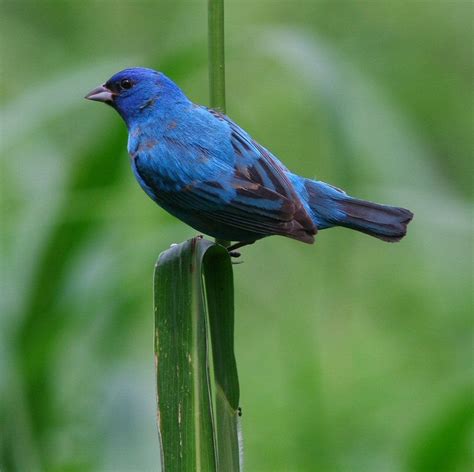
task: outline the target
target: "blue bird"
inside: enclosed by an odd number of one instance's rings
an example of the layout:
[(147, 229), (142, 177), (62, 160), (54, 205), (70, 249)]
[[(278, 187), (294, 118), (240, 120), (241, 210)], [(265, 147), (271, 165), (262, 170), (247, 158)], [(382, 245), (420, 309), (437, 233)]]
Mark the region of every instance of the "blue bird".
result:
[(219, 239), (237, 242), (228, 250), (235, 249), (272, 235), (280, 235), (311, 244), (318, 230), (338, 226), (350, 228), (389, 242), (396, 242), (405, 236), (407, 227), (413, 215), (409, 210), (374, 203), (354, 198), (330, 184), (301, 177), (289, 171), (272, 153), (252, 139), (250, 135), (230, 119), (217, 111), (191, 102), (177, 85), (162, 73), (147, 68), (130, 68), (117, 73), (104, 84), (91, 91), (85, 98), (106, 103), (114, 108), (124, 120), (129, 132), (128, 149), (134, 174), (143, 190), (159, 205), (173, 215), (199, 231)]

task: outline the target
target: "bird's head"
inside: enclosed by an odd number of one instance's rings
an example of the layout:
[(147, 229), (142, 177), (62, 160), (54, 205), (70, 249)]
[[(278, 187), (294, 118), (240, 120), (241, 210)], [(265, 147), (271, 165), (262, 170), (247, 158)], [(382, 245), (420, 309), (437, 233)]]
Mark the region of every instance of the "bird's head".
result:
[(130, 68), (121, 71), (112, 76), (107, 82), (88, 93), (85, 98), (91, 100), (103, 102), (115, 108), (129, 126), (134, 119), (146, 116), (158, 109), (180, 101), (187, 101), (186, 97), (177, 85), (163, 74), (154, 70), (145, 68)]

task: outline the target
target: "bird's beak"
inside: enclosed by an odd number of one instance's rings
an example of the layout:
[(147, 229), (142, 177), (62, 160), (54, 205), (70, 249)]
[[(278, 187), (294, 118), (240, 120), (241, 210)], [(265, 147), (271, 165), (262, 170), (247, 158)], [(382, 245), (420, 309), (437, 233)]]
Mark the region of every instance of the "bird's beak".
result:
[(90, 100), (102, 102), (107, 103), (112, 103), (114, 94), (104, 84), (94, 89), (87, 94), (84, 98)]

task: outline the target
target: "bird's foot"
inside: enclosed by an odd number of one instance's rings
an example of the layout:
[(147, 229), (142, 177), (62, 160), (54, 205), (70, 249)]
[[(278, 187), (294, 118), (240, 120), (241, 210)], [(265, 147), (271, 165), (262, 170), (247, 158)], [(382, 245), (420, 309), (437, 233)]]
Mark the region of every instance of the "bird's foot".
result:
[[(229, 256), (234, 259), (240, 258), (241, 257), (241, 253), (237, 251), (229, 251)], [(243, 263), (245, 261), (241, 260), (231, 260), (232, 265), (238, 265)]]

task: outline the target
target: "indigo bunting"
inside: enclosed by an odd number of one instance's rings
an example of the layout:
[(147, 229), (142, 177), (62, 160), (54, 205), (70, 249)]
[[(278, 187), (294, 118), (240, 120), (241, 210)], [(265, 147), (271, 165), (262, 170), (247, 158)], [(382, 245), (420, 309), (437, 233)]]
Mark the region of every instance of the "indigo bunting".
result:
[(219, 239), (237, 242), (230, 249), (235, 249), (270, 235), (280, 235), (311, 244), (318, 230), (338, 226), (350, 228), (389, 242), (399, 241), (406, 233), (407, 225), (414, 215), (408, 210), (374, 203), (354, 198), (332, 185), (299, 176), (291, 172), (268, 150), (252, 139), (250, 135), (225, 115), (215, 110), (192, 103), (177, 85), (162, 73), (147, 68), (130, 68), (117, 73), (104, 84), (91, 91), (85, 98), (106, 103), (114, 108), (124, 120), (129, 132), (128, 149), (134, 174), (143, 190), (159, 205), (173, 215), (199, 231)]

